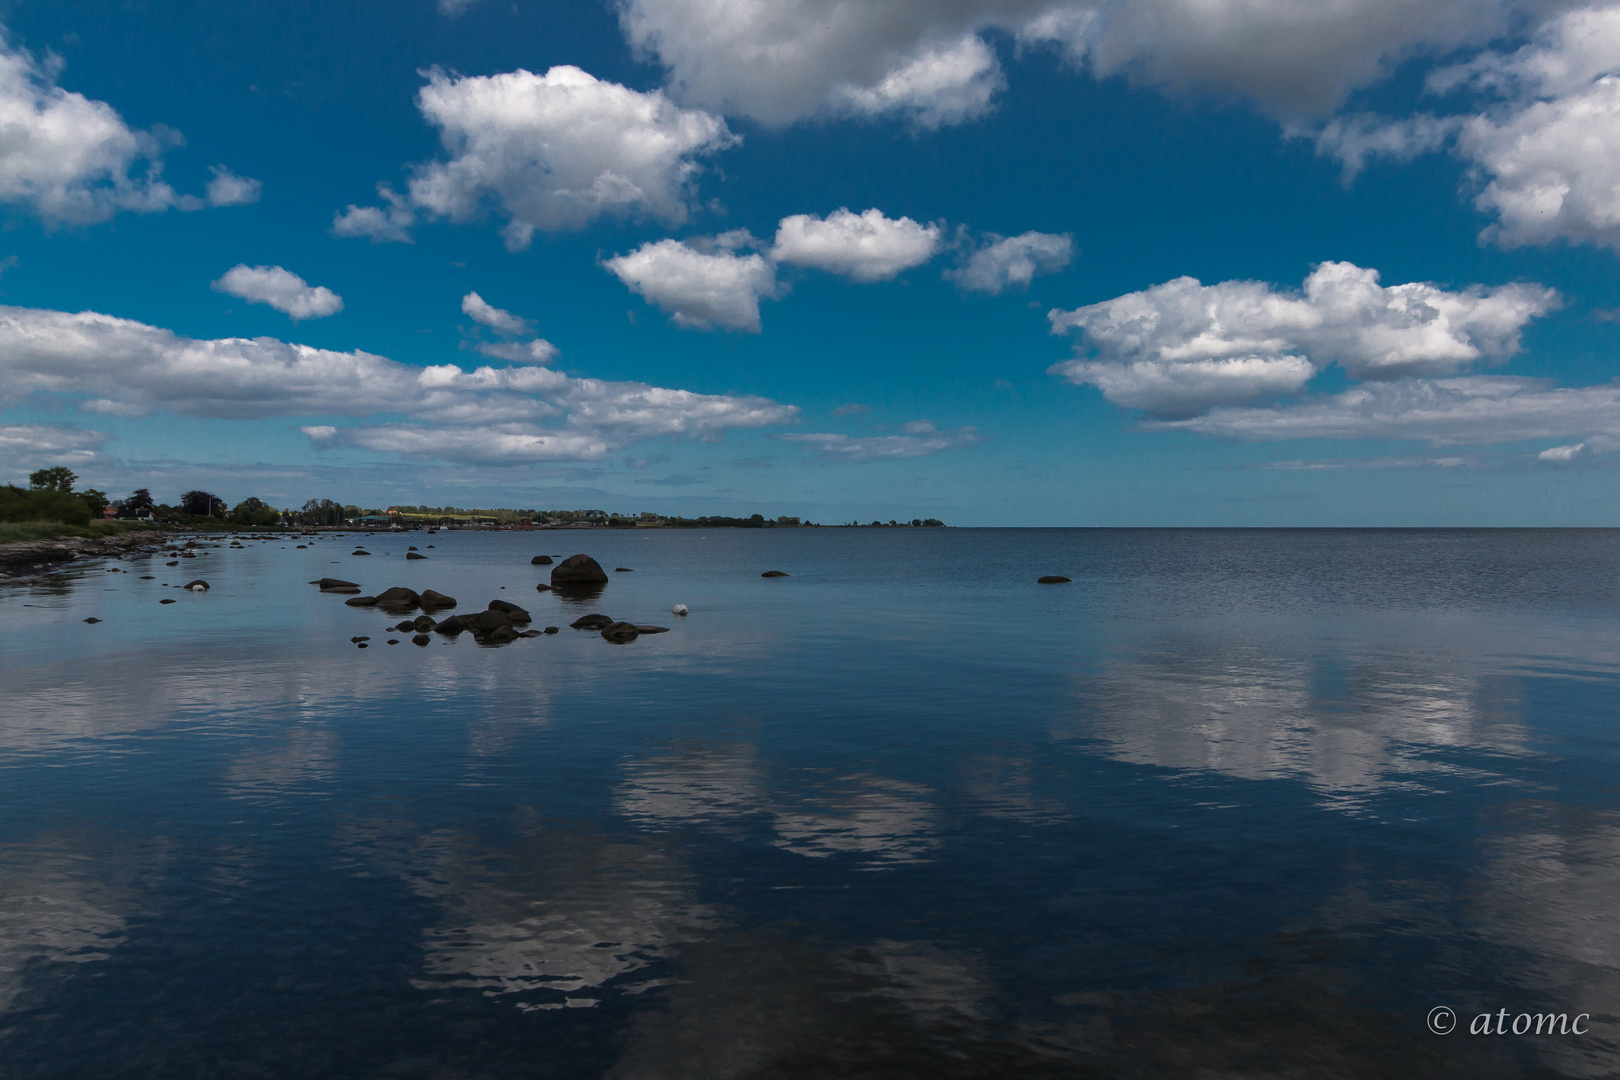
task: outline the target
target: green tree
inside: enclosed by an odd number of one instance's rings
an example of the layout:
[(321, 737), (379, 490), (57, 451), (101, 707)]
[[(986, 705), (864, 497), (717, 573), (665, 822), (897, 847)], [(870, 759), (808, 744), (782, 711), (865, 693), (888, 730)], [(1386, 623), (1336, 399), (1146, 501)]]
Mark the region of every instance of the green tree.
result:
[(154, 505), (154, 500), (149, 489), (142, 488), (136, 490), (123, 501), (125, 508), (134, 511), (150, 511)]
[(78, 476), (64, 465), (38, 469), (29, 475), (30, 488), (36, 490), (48, 490), (70, 495)]
[(181, 497), (181, 508), (187, 514), (200, 517), (223, 514), (226, 505), (224, 500), (210, 492), (198, 489), (194, 489), (184, 493)]
[(275, 524), (280, 518), (279, 512), (256, 497), (250, 497), (240, 502), (230, 511), (229, 520), (236, 524), (247, 526), (265, 526)]
[(105, 492), (94, 489), (87, 489), (84, 491), (77, 493), (77, 497), (83, 501), (89, 508), (92, 517), (98, 518), (103, 516), (103, 512), (110, 504), (109, 496)]

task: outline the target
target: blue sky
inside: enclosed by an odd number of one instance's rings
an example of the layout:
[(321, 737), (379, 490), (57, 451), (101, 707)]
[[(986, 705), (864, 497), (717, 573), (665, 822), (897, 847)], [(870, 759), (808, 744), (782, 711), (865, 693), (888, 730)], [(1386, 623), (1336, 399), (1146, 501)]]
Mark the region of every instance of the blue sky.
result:
[(50, 2), (0, 5), (0, 305), (0, 480), (61, 462), (115, 495), (143, 485), (167, 500), (194, 486), (285, 505), (309, 499), (799, 515), (826, 522), (935, 516), (954, 524), (1132, 525), (1616, 524), (1620, 402), (1612, 345), (1620, 328), (1620, 6), (1497, 0), (1211, 3), (1206, 0), (773, 0), (197, 2)]

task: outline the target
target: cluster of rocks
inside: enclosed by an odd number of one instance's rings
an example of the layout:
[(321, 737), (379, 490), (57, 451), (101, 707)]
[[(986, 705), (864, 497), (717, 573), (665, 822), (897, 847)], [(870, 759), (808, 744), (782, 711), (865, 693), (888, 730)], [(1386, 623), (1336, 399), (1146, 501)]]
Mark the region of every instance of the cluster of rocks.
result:
[(668, 632), (668, 628), (659, 626), (635, 624), (625, 621), (615, 620), (607, 616), (593, 613), (582, 617), (570, 624), (571, 628), (589, 631), (598, 631), (603, 638), (613, 644), (628, 644), (644, 634), (655, 634)]

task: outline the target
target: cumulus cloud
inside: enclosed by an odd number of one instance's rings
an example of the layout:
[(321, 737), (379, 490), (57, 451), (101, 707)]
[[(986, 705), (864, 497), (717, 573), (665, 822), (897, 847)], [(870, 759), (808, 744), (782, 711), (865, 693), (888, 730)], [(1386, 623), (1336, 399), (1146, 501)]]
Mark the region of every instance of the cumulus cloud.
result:
[(602, 264), (634, 292), (670, 312), (678, 325), (695, 328), (724, 327), (758, 333), (761, 328), (758, 301), (778, 295), (774, 264), (758, 254), (740, 254), (712, 241), (704, 245), (714, 250), (703, 251), (693, 244), (668, 239), (644, 244), (628, 254), (608, 259)]
[(953, 431), (939, 432), (932, 423), (922, 421), (905, 425), (906, 435), (858, 437), (835, 433), (792, 433), (775, 435), (778, 439), (806, 444), (815, 448), (822, 459), (843, 462), (866, 462), (927, 456), (944, 451), (966, 447), (984, 441), (975, 427), (964, 427)]
[(1073, 256), (1073, 242), (1070, 234), (1051, 234), (1031, 231), (1011, 238), (990, 233), (983, 246), (973, 253), (964, 266), (944, 275), (966, 290), (998, 294), (1010, 287), (1028, 287), (1035, 275), (1055, 273), (1068, 265)]
[[(1575, 438), (1615, 445), (1620, 436), (1620, 383), (1581, 388), (1556, 388), (1541, 380), (1502, 376), (1471, 376), (1447, 379), (1405, 379), (1393, 382), (1364, 384), (1321, 399), (1286, 407), (1222, 407), (1195, 418), (1145, 423), (1149, 429), (1176, 429), (1247, 440), (1279, 440), (1307, 438), (1420, 440), (1437, 445), (1475, 445)], [(1557, 453), (1543, 455), (1544, 460), (1568, 460)], [(1568, 445), (1554, 449), (1575, 454)]]
[(1357, 380), (1388, 380), (1411, 376), (1456, 374), (1479, 362), (1501, 361), (1518, 350), (1523, 327), (1558, 304), (1555, 290), (1524, 284), (1450, 291), (1423, 282), (1382, 287), (1377, 271), (1329, 261), (1314, 269), (1301, 292), (1279, 290), (1262, 282), (1232, 281), (1206, 286), (1189, 276), (1073, 311), (1053, 310), (1049, 316), (1054, 332), (1079, 331), (1094, 352), (1055, 365), (1049, 370), (1075, 383), (1097, 385), (1110, 401), (1164, 419), (1188, 418), (1215, 407), (1268, 401), (1299, 392), (1318, 370), (1335, 363)]
[(181, 195), (161, 179), (163, 153), (179, 136), (163, 129), (147, 132), (132, 130), (111, 105), (62, 88), (55, 82), (63, 66), (55, 56), (40, 64), (27, 50), (13, 48), (0, 37), (0, 197), (0, 201), (24, 206), (48, 223), (90, 224), (107, 220), (120, 211), (159, 212), (173, 208), (186, 210), (251, 201), (257, 197), (258, 182), (237, 177), (222, 166), (215, 168), (207, 199)]
[(403, 195), (380, 187), (386, 207), (351, 206), (335, 218), (333, 232), (341, 236), (364, 236), (377, 242), (404, 240), (422, 215), (467, 222), (489, 205), (495, 203), (508, 220), (502, 234), (513, 251), (528, 246), (535, 231), (576, 231), (603, 214), (645, 216), (676, 225), (686, 219), (690, 184), (700, 168), (696, 159), (736, 143), (721, 117), (673, 105), (662, 92), (641, 93), (597, 78), (574, 66), (557, 66), (540, 76), (524, 69), (490, 76), (454, 77), (435, 69), (416, 101), (424, 117), (437, 128), (449, 159), (417, 165)]
[[(641, 440), (668, 436), (715, 440), (728, 430), (794, 422), (798, 410), (761, 397), (705, 394), (638, 383), (575, 378), (541, 366), (479, 367), (471, 372), (450, 364), (418, 368), (362, 351), (337, 352), (263, 338), (196, 340), (131, 320), (95, 313), (0, 307), (0, 408), (18, 404), (37, 394), (75, 396), (86, 411), (130, 416), (161, 412), (210, 418), (345, 417), (363, 421), (358, 427), (316, 422), (305, 429), (318, 443), (353, 445), (393, 453), (471, 463), (561, 460), (601, 460)], [(363, 423), (378, 415), (405, 416), (408, 422)]]
[(296, 320), (331, 316), (342, 310), (344, 305), (341, 297), (327, 287), (312, 287), (301, 277), (279, 266), (263, 266), (251, 267), (239, 263), (211, 285), (214, 290), (257, 303), (266, 304)]
[(469, 292), (463, 298), (461, 306), (462, 311), (477, 322), (502, 334), (516, 336), (525, 335), (532, 332), (532, 324), (528, 321), (487, 303), (475, 292)]
[(1025, 46), (1051, 46), (1100, 79), (1123, 74), (1139, 84), (1202, 89), (1249, 99), (1281, 117), (1331, 113), (1351, 89), (1377, 82), (1401, 60), (1423, 52), (1436, 55), (1503, 36), (1522, 15), (1539, 16), (1554, 0), (1440, 0), (1414, 5), (1408, 0), (1274, 0), (1262, 3), (1212, 3), (1202, 0), (893, 0), (622, 0), (619, 17), (627, 38), (639, 53), (666, 66), (669, 92), (686, 104), (779, 125), (814, 115), (899, 113), (933, 125), (967, 120), (985, 113), (1005, 78), (982, 34), (992, 30), (1011, 33)]
[(891, 220), (874, 207), (858, 215), (843, 207), (823, 218), (801, 213), (781, 219), (770, 255), (779, 262), (812, 267), (867, 282), (891, 279), (903, 270), (928, 262), (939, 247), (941, 230), (937, 224), (923, 225), (907, 217)]
[(1335, 158), (1341, 163), (1346, 184), (1353, 181), (1374, 157), (1384, 157), (1403, 162), (1442, 148), (1462, 127), (1462, 117), (1439, 117), (1425, 112), (1397, 122), (1367, 112), (1330, 120), (1315, 136), (1316, 149), (1319, 155)]
[(1541, 451), (1537, 456), (1539, 460), (1560, 463), (1572, 461), (1583, 453), (1586, 449), (1586, 443), (1582, 442), (1574, 444), (1558, 446)]
[(0, 425), (0, 468), (14, 473), (51, 465), (83, 465), (94, 461), (109, 438), (107, 433), (90, 430), (72, 424), (28, 424)]

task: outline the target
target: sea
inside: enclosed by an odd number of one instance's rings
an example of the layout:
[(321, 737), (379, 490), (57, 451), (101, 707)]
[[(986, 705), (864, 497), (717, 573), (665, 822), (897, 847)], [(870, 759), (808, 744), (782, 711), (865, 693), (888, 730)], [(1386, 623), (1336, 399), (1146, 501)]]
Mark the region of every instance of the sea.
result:
[[(1620, 1071), (1620, 530), (1206, 530), (785, 528), (273, 535), (199, 537), (191, 551), (75, 564), (0, 594), (0, 1077), (731, 1080), (735, 1078), (1124, 1078), (1605, 1077)], [(465, 634), (416, 645), (392, 616), (307, 584), (322, 576), (450, 594), (464, 614), (505, 599), (561, 632), (489, 646)], [(551, 570), (530, 560), (584, 552), (611, 578), (593, 597), (538, 590)], [(588, 613), (669, 629), (622, 645), (568, 625)]]

